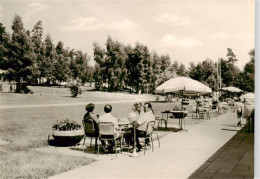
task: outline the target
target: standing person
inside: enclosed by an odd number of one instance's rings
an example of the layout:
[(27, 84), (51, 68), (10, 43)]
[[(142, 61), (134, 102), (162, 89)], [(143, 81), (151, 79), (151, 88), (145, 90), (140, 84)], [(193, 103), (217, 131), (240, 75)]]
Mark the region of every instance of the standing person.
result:
[[(155, 120), (154, 111), (153, 113), (152, 105), (148, 102), (147, 101), (144, 105), (144, 112), (139, 118), (135, 124), (134, 124), (136, 128), (136, 145), (138, 149), (137, 151), (140, 151), (142, 147), (139, 141), (139, 137), (145, 137), (147, 128), (147, 123)], [(149, 141), (144, 141), (147, 143), (149, 143)]]
[(241, 120), (243, 112), (244, 107), (243, 102), (242, 104), (240, 98), (238, 98), (237, 103), (236, 101), (235, 105), (237, 116), (238, 123), (237, 126), (241, 126)]
[[(112, 122), (114, 125), (114, 132), (115, 138), (118, 138), (119, 137), (118, 124), (118, 119), (111, 114), (112, 110), (112, 106), (109, 104), (108, 104), (104, 106), (104, 110), (105, 114), (101, 115), (99, 118), (99, 122)], [(114, 142), (110, 141), (109, 144), (108, 148), (109, 152), (112, 152), (114, 144)], [(101, 140), (102, 144), (104, 143)]]

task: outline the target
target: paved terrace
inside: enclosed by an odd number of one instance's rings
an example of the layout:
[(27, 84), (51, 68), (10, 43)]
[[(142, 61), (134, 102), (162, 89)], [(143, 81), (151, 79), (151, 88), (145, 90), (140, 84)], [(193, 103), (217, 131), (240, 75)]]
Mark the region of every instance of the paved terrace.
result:
[(239, 179), (250, 178), (254, 178), (254, 133), (248, 133), (244, 127), (230, 140), (213, 155), (197, 170), (188, 178), (195, 179), (210, 178), (214, 179), (221, 178), (235, 178)]
[[(52, 179), (63, 178), (190, 178), (253, 178), (253, 134), (247, 133), (243, 131), (237, 133), (241, 128), (236, 126), (236, 117), (234, 113), (228, 113), (221, 116), (192, 125), (186, 125), (185, 130), (177, 132), (167, 132), (165, 136), (160, 139), (161, 143), (160, 149), (157, 141), (154, 142), (155, 146), (155, 151), (148, 150), (144, 156), (143, 151), (139, 152), (140, 157), (135, 158), (129, 157), (130, 153), (124, 152), (116, 158), (115, 154), (105, 154), (97, 156), (94, 152), (83, 152), (80, 145), (79, 149), (49, 147), (44, 149), (38, 149), (48, 152), (58, 152), (67, 153), (70, 155), (80, 155), (84, 161), (84, 157), (94, 157), (97, 161), (89, 165), (85, 166), (51, 177)], [(244, 120), (241, 124), (245, 124)]]

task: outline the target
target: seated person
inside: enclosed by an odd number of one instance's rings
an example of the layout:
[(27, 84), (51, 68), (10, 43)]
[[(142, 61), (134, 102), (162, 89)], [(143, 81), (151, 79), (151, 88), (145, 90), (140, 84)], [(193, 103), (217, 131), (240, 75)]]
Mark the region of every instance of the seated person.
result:
[[(118, 138), (119, 137), (118, 126), (118, 119), (111, 114), (112, 110), (112, 106), (108, 104), (106, 106), (105, 104), (104, 110), (105, 114), (101, 115), (99, 118), (99, 122), (112, 122), (114, 125), (114, 130), (115, 128), (114, 132), (115, 138)], [(110, 141), (109, 142), (108, 150), (111, 152), (112, 152), (114, 144), (114, 142)], [(101, 141), (103, 146), (104, 146), (103, 144), (105, 144), (103, 140), (103, 142)]]
[(98, 119), (96, 115), (94, 113), (94, 111), (93, 113), (95, 107), (93, 103), (91, 103), (87, 105), (85, 109), (86, 109), (87, 113), (84, 115), (83, 120), (83, 121), (90, 120), (93, 122), (94, 122), (95, 132), (96, 130), (97, 136), (98, 134), (98, 124), (97, 126), (98, 122)]
[(95, 148), (97, 148), (97, 139), (99, 134), (98, 125), (98, 119), (96, 115), (94, 113), (94, 111), (93, 113), (95, 107), (93, 103), (91, 103), (87, 105), (85, 109), (86, 109), (87, 112), (86, 113), (83, 118), (83, 123), (87, 121), (91, 121), (94, 125), (95, 135), (96, 139), (95, 140)]
[(142, 103), (135, 103), (132, 107), (133, 111), (137, 113), (139, 115), (143, 114), (142, 105)]
[[(127, 117), (130, 122), (133, 122), (134, 119), (136, 121), (139, 117), (139, 116), (143, 114), (142, 105), (142, 103), (135, 103), (132, 107), (133, 112), (130, 112)], [(125, 130), (124, 137), (127, 144), (133, 145), (133, 141), (132, 134), (133, 129), (132, 127), (130, 128), (126, 131)]]
[[(139, 137), (144, 137), (146, 136), (147, 124), (148, 122), (155, 121), (155, 118), (154, 113), (152, 107), (152, 105), (148, 102), (147, 101), (144, 105), (144, 111), (143, 115), (141, 115), (134, 125), (135, 125), (136, 129), (136, 147), (139, 149), (136, 151), (140, 151), (142, 147), (139, 141)], [(150, 142), (145, 140), (146, 144)]]

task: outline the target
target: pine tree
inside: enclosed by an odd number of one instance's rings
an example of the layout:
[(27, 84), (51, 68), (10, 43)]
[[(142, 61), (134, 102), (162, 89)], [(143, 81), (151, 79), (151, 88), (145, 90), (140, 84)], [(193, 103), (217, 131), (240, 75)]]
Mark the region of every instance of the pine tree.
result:
[(24, 29), (22, 21), (20, 16), (16, 15), (14, 18), (12, 28), (13, 31), (11, 41), (10, 55), (9, 68), (7, 73), (7, 77), (9, 81), (13, 81), (12, 80), (16, 82), (16, 92), (26, 92), (26, 85), (31, 82), (35, 68), (35, 54), (33, 48), (33, 44), (25, 29)]
[(36, 69), (35, 71), (36, 71), (34, 78), (34, 82), (35, 80), (38, 84), (37, 78), (41, 82), (40, 78), (42, 77), (41, 74), (40, 67), (43, 62), (44, 58), (44, 52), (42, 39), (43, 33), (42, 21), (38, 21), (34, 27), (32, 31), (32, 37), (31, 37), (34, 47), (34, 52), (36, 56), (36, 61), (35, 65)]
[(9, 52), (10, 46), (11, 45), (10, 36), (5, 30), (5, 28), (1, 22), (0, 24), (0, 68), (5, 70), (9, 69), (8, 68)]

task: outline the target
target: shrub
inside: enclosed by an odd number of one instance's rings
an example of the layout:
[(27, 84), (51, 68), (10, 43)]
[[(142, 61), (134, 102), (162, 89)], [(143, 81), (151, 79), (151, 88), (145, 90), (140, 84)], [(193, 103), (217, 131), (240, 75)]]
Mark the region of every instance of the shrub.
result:
[(71, 97), (76, 97), (82, 93), (82, 89), (81, 91), (79, 84), (74, 84), (69, 87), (71, 95)]
[(52, 127), (54, 130), (63, 131), (77, 130), (81, 128), (81, 125), (76, 123), (75, 121), (70, 121), (70, 120), (66, 118), (66, 119), (61, 121), (57, 121), (57, 123), (52, 126), (54, 127)]

